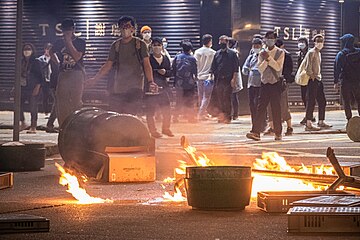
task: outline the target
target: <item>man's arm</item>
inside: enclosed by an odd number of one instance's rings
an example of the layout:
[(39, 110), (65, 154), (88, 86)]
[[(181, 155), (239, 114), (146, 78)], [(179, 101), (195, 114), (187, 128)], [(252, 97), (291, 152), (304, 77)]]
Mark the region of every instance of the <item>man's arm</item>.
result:
[(149, 57), (145, 57), (144, 59), (143, 57), (143, 65), (144, 71), (146, 78), (150, 83), (153, 82), (154, 82), (152, 68), (150, 63), (150, 59)]
[(276, 61), (273, 57), (269, 56), (268, 61), (268, 65), (276, 71), (278, 72), (282, 70), (284, 63), (285, 53), (286, 52), (282, 51), (279, 58)]
[(109, 60), (107, 60), (102, 66), (96, 75), (88, 80), (86, 83), (88, 84), (86, 85), (92, 85), (107, 74), (108, 74), (111, 69), (113, 65), (113, 61)]
[(258, 57), (258, 64), (257, 62), (259, 72), (262, 74), (268, 66), (269, 65), (267, 60), (262, 57), (263, 54), (261, 52)]
[(80, 51), (77, 50), (74, 46), (72, 40), (72, 33), (70, 34), (66, 32), (64, 32), (64, 40), (66, 49), (70, 52), (69, 53), (76, 62), (78, 62), (82, 57), (84, 53)]
[(334, 84), (340, 83), (339, 82), (340, 73), (343, 71), (344, 64), (343, 66), (343, 58), (344, 56), (342, 52), (340, 51), (337, 55), (335, 59), (334, 66)]

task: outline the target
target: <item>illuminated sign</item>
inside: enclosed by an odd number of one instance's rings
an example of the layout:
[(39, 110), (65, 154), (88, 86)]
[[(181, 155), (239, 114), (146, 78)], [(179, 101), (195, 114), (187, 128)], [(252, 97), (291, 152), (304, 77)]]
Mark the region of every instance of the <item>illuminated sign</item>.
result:
[(292, 40), (297, 41), (299, 37), (305, 37), (309, 39), (310, 39), (317, 34), (321, 34), (321, 35), (325, 36), (325, 30), (319, 30), (319, 31), (315, 29), (311, 30), (310, 28), (304, 28), (303, 25), (299, 25), (299, 27), (282, 27), (276, 26), (275, 25), (274, 30), (280, 38), (283, 34), (283, 39), (286, 40)]

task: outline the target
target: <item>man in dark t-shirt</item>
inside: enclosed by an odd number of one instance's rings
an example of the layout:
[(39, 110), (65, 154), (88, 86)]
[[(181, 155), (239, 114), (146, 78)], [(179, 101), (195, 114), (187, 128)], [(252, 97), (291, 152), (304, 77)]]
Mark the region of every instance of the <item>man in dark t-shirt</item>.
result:
[(82, 106), (82, 100), (83, 86), (85, 75), (83, 60), (86, 44), (84, 40), (75, 36), (75, 25), (73, 20), (65, 18), (61, 25), (63, 36), (64, 37), (56, 42), (51, 50), (51, 59), (59, 64), (59, 73), (56, 94), (57, 115), (60, 128), (67, 117), (74, 111)]

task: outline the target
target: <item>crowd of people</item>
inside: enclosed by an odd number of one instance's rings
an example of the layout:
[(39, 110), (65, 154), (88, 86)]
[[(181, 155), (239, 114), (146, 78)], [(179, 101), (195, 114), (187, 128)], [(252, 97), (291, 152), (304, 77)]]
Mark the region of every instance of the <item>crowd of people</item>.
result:
[[(132, 16), (122, 16), (117, 23), (122, 36), (112, 43), (107, 60), (95, 75), (86, 81), (83, 60), (86, 45), (84, 40), (75, 36), (75, 25), (73, 20), (65, 19), (61, 25), (63, 37), (53, 45), (49, 43), (45, 45), (43, 55), (37, 58), (33, 44), (24, 44), (21, 79), (22, 93), (22, 106), (27, 99), (30, 103), (31, 121), (29, 133), (36, 133), (37, 109), (39, 92), (43, 89), (45, 98), (49, 95), (53, 97), (54, 103), (51, 109), (44, 104), (47, 112), (51, 112), (47, 125), (47, 132), (55, 132), (54, 123), (57, 116), (60, 127), (68, 116), (82, 105), (81, 100), (84, 86), (92, 86), (101, 79), (111, 74), (108, 85), (109, 97), (109, 110), (140, 116), (146, 116), (146, 121), (151, 137), (158, 138), (166, 135), (172, 137), (171, 122), (176, 123), (180, 117), (191, 123), (217, 118), (218, 123), (227, 124), (238, 118), (239, 103), (238, 94), (243, 88), (242, 74), (248, 77), (247, 86), (252, 127), (245, 137), (258, 141), (261, 133), (274, 135), (276, 140), (282, 140), (282, 122), (286, 123), (285, 137), (293, 134), (291, 114), (288, 105), (288, 85), (295, 82), (301, 86), (301, 95), (305, 108), (305, 116), (301, 122), (305, 127), (305, 131), (316, 131), (333, 127), (325, 121), (326, 100), (321, 72), (321, 51), (324, 46), (325, 39), (323, 35), (317, 34), (311, 39), (314, 47), (310, 48), (309, 39), (305, 37), (298, 38), (297, 68), (294, 72), (292, 56), (285, 48), (284, 43), (274, 31), (269, 31), (263, 36), (256, 34), (251, 41), (252, 47), (243, 65), (240, 67), (240, 54), (237, 40), (222, 34), (218, 40), (220, 50), (212, 50), (213, 38), (209, 33), (202, 36), (202, 47), (194, 51), (191, 41), (186, 38), (180, 42), (181, 51), (172, 58), (166, 49), (168, 44), (167, 39), (152, 36), (151, 26), (143, 26), (138, 37), (136, 36), (137, 24)], [(347, 120), (351, 118), (351, 100), (356, 99), (360, 116), (360, 90), (359, 69), (360, 49), (354, 48), (354, 36), (347, 34), (340, 38), (344, 47), (336, 56), (334, 67), (334, 88), (338, 89), (340, 84)], [(313, 113), (317, 102), (319, 111), (317, 125), (314, 125), (315, 119)], [(21, 111), (21, 129), (26, 127), (22, 107)], [(162, 120), (161, 132), (156, 129), (156, 119)], [(174, 79), (174, 92), (169, 80)], [(175, 100), (176, 104), (172, 111), (171, 103)]]

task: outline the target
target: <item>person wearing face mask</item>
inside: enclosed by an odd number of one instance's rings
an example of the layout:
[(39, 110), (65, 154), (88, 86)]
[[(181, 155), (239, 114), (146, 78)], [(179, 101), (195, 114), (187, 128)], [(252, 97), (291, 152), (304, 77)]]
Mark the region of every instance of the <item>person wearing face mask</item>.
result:
[[(321, 54), (320, 52), (324, 46), (324, 38), (321, 34), (317, 34), (313, 37), (314, 47), (315, 48), (311, 48), (306, 55), (303, 61), (307, 61), (305, 69), (306, 73), (309, 77), (306, 94), (306, 122), (305, 131), (317, 131), (321, 129), (326, 129), (332, 127), (324, 122), (325, 118), (326, 98), (325, 99), (324, 87), (322, 82), (321, 67)], [(318, 103), (318, 109), (319, 119), (317, 127), (312, 125), (313, 114), (316, 102)]]
[(151, 50), (152, 44), (151, 46), (152, 41), (151, 39), (152, 33), (152, 29), (148, 26), (143, 26), (140, 31), (141, 36), (144, 41), (146, 44), (148, 48), (150, 54), (151, 52), (152, 54), (152, 48)]
[(216, 51), (212, 49), (212, 36), (209, 34), (205, 34), (202, 38), (203, 46), (194, 52), (194, 56), (197, 62), (197, 68), (198, 72), (197, 75), (198, 79), (197, 84), (198, 95), (199, 107), (198, 116), (198, 120), (207, 120), (208, 116), (207, 111), (213, 89), (214, 83), (213, 79), (211, 77), (210, 71), (214, 56)]
[[(169, 87), (167, 79), (169, 77), (172, 75), (170, 60), (167, 56), (162, 54), (163, 48), (162, 42), (160, 38), (153, 38), (152, 42), (152, 46), (153, 52), (150, 56), (150, 63), (153, 70), (153, 74), (155, 83), (161, 88), (158, 94), (150, 95), (145, 95), (146, 103), (146, 115), (147, 125), (149, 130), (152, 137), (157, 138), (161, 138), (163, 134), (173, 138), (174, 135), (170, 129), (171, 120), (170, 105)], [(162, 134), (159, 133), (156, 128), (154, 117), (157, 107), (161, 111), (162, 115)]]
[(164, 38), (166, 37), (162, 38), (163, 49), (162, 54), (167, 56), (170, 61), (171, 63), (172, 61), (172, 59), (167, 49), (168, 45), (168, 42), (166, 38)]
[(75, 22), (71, 19), (64, 19), (61, 24), (61, 28), (63, 36), (60, 40), (56, 41), (54, 45), (50, 50), (51, 60), (59, 64), (59, 72), (56, 93), (56, 108), (58, 120), (60, 127), (68, 116), (69, 116), (76, 110), (82, 107), (82, 102), (83, 86), (85, 78), (85, 70), (83, 61), (83, 57), (85, 53), (86, 45), (85, 40), (78, 38), (75, 34)]
[[(301, 67), (300, 66), (307, 53), (309, 49), (308, 47), (309, 45), (309, 41), (307, 37), (301, 36), (298, 39), (298, 47), (299, 51), (297, 53), (297, 67)], [(307, 86), (300, 86), (301, 88), (301, 98), (304, 105), (305, 110), (306, 108), (306, 92)], [(305, 125), (306, 125), (306, 117), (305, 117), (301, 120), (300, 124)], [(315, 122), (316, 121), (314, 117), (311, 122)]]
[[(218, 116), (218, 122), (227, 124), (231, 123), (231, 109), (232, 111), (231, 97), (233, 90), (233, 83), (237, 81), (239, 76), (239, 60), (237, 55), (235, 51), (229, 49), (228, 45), (229, 41), (229, 37), (225, 35), (221, 35), (219, 41), (220, 49), (216, 53), (213, 60), (210, 72), (214, 75), (214, 79), (215, 83), (214, 88), (214, 94), (212, 94), (210, 106), (211, 104), (214, 108), (213, 112)], [(210, 114), (214, 115), (213, 113)]]
[(118, 21), (118, 25), (121, 33), (121, 37), (112, 43), (110, 50), (108, 59), (95, 76), (87, 81), (87, 86), (91, 86), (100, 79), (105, 76), (114, 68), (114, 76), (109, 79), (109, 109), (116, 112), (136, 115), (140, 112), (142, 104), (142, 99), (144, 91), (145, 79), (149, 85), (149, 90), (156, 92), (157, 86), (153, 78), (153, 73), (150, 61), (148, 49), (144, 41), (134, 36), (137, 25), (135, 19), (130, 16), (122, 16)]
[(28, 101), (29, 103), (31, 119), (30, 129), (26, 132), (32, 134), (36, 133), (37, 122), (38, 116), (38, 101), (41, 84), (44, 80), (41, 70), (41, 68), (39, 60), (35, 58), (35, 48), (31, 43), (27, 43), (23, 45), (23, 54), (21, 62), (21, 92), (20, 115), (20, 130), (24, 130), (28, 127), (25, 122), (24, 109), (25, 102)]
[[(252, 41), (252, 46), (251, 53), (246, 59), (242, 69), (242, 73), (248, 77), (248, 82), (247, 86), (248, 90), (249, 103), (251, 118), (252, 125), (254, 125), (256, 117), (256, 111), (260, 94), (261, 80), (261, 75), (258, 69), (258, 64), (257, 66), (258, 58), (259, 54), (263, 44), (262, 40), (258, 38), (254, 38)], [(262, 126), (265, 128), (266, 124), (265, 118)]]
[(271, 104), (272, 115), (273, 119), (275, 138), (275, 140), (282, 140), (281, 105), (281, 90), (282, 84), (280, 76), (281, 76), (284, 63), (284, 59), (285, 55), (283, 51), (275, 45), (277, 36), (274, 31), (269, 31), (265, 34), (264, 41), (267, 47), (259, 53), (258, 62), (258, 69), (261, 75), (261, 83), (259, 101), (257, 108), (256, 117), (251, 131), (245, 135), (247, 138), (259, 141), (263, 122), (265, 117), (267, 105)]

